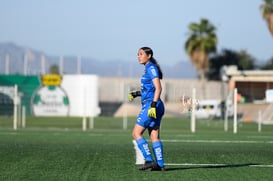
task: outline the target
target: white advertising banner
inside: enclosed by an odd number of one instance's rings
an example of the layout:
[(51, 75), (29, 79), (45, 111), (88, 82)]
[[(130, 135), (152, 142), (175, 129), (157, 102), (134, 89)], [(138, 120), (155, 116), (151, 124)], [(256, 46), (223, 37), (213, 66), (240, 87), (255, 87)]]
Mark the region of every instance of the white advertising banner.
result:
[(64, 75), (62, 81), (61, 86), (65, 91), (69, 99), (70, 108), (69, 112), (69, 116), (90, 116), (94, 117), (99, 115), (100, 113), (98, 93), (98, 77), (95, 75)]
[(61, 77), (53, 75), (43, 75), (42, 78), (42, 86), (36, 91), (32, 97), (32, 111), (34, 115), (39, 116), (81, 116), (79, 117), (85, 116), (94, 117), (100, 114), (99, 102), (98, 97), (98, 77), (95, 75), (65, 75)]
[(32, 110), (35, 116), (67, 116), (69, 112), (69, 100), (65, 92), (65, 90), (58, 86), (42, 86), (36, 91), (35, 95), (32, 100)]
[(270, 89), (266, 90), (266, 102), (272, 103), (273, 101), (273, 89)]

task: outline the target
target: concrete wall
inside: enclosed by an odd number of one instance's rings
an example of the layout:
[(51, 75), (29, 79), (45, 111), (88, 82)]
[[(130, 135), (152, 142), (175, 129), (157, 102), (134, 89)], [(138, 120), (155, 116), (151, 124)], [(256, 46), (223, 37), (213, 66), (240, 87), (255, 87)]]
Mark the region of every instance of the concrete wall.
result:
[[(222, 82), (210, 81), (206, 82), (205, 97), (203, 95), (200, 82), (199, 80), (191, 79), (163, 79), (162, 82), (163, 91), (161, 97), (165, 102), (173, 103), (178, 102), (183, 95), (191, 97), (193, 88), (197, 89), (196, 90), (196, 98), (201, 100), (202, 99), (221, 99), (226, 96), (227, 90), (227, 84), (223, 85)], [(130, 90), (140, 89), (140, 79), (136, 78), (121, 78), (103, 77), (99, 77), (99, 102), (127, 102), (127, 95)]]

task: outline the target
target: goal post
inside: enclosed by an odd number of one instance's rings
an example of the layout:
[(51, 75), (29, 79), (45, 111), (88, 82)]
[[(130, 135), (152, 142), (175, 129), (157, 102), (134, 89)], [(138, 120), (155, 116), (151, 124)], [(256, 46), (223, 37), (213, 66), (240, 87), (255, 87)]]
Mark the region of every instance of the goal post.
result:
[(194, 87), (192, 90), (192, 108), (191, 112), (192, 110), (191, 117), (191, 132), (194, 133), (195, 133), (196, 129), (196, 119), (195, 115), (196, 107), (196, 90)]
[(18, 129), (18, 124), (19, 126), (19, 127), (24, 128), (26, 127), (26, 107), (23, 105), (21, 105), (21, 100), (20, 96), (18, 92), (18, 86), (16, 83), (13, 88), (14, 89), (13, 98), (13, 129), (16, 130)]
[(234, 95), (233, 93), (234, 98), (233, 96), (234, 100), (234, 110), (233, 113), (234, 111), (233, 120), (233, 133), (236, 134), (237, 132), (238, 121), (237, 120), (237, 88), (234, 89)]
[(18, 95), (18, 86), (16, 83), (14, 86), (14, 91), (13, 102), (14, 106), (13, 119), (13, 129), (16, 130), (17, 130), (18, 118), (18, 102), (19, 104)]

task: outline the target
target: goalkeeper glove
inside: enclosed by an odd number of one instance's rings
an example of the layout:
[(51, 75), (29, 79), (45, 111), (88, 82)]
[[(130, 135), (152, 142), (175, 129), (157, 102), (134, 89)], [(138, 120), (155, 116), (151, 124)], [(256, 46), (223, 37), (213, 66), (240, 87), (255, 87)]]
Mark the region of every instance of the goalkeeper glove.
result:
[(135, 97), (141, 96), (141, 92), (139, 91), (133, 91), (135, 92), (131, 92), (128, 94), (128, 98), (131, 103), (133, 101)]
[(151, 105), (148, 111), (148, 116), (152, 118), (156, 119), (156, 103), (158, 103), (153, 101), (151, 104)]

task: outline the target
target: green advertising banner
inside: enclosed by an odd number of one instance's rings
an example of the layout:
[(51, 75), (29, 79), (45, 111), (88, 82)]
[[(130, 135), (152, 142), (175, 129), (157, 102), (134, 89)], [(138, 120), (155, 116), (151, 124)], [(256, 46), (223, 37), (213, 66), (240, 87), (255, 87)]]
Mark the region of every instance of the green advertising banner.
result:
[(13, 104), (11, 95), (14, 93), (10, 91), (14, 90), (10, 87), (14, 87), (16, 83), (18, 87), (18, 93), (20, 97), (22, 107), (23, 106), (25, 106), (26, 110), (26, 115), (30, 115), (31, 113), (31, 101), (33, 93), (41, 86), (40, 79), (40, 77), (36, 75), (37, 76), (12, 75), (0, 75), (0, 114), (5, 115), (9, 115), (13, 110)]

